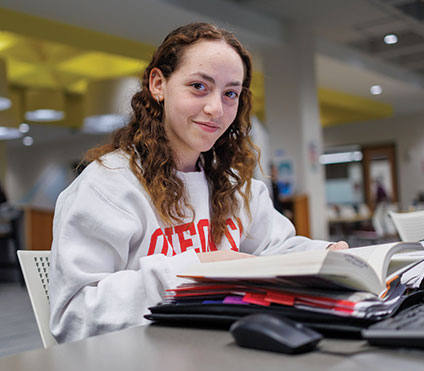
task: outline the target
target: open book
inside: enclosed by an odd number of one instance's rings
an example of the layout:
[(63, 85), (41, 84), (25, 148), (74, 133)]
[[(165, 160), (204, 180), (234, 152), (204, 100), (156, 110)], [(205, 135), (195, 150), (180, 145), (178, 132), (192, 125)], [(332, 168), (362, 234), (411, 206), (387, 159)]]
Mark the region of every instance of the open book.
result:
[(251, 281), (274, 281), (287, 286), (306, 286), (330, 288), (333, 283), (335, 287), (373, 293), (378, 296), (382, 296), (391, 282), (399, 278), (400, 274), (424, 259), (424, 249), (421, 243), (401, 242), (333, 251), (329, 250), (311, 251), (306, 251), (273, 256), (262, 256), (249, 259), (245, 259), (197, 264), (190, 267), (178, 276), (200, 280), (229, 281), (233, 280), (246, 282)]

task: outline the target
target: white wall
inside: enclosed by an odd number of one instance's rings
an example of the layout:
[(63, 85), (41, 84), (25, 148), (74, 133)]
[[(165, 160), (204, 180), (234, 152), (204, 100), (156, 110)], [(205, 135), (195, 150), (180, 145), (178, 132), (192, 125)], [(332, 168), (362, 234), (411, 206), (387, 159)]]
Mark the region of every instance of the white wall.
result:
[(424, 113), (418, 114), (401, 116), (388, 119), (358, 123), (347, 124), (326, 128), (324, 130), (324, 145), (328, 147), (351, 144), (370, 145), (374, 144), (395, 143), (397, 154), (397, 171), (399, 191), (399, 195), (402, 209), (407, 209), (411, 202), (416, 196), (419, 191), (424, 191)]

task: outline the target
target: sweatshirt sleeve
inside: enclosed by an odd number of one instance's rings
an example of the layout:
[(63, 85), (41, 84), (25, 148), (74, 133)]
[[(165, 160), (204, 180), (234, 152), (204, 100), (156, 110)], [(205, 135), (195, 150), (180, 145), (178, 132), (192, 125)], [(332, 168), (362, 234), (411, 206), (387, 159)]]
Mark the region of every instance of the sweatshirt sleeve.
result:
[(262, 182), (255, 180), (252, 183), (251, 212), (252, 216), (251, 220), (247, 222), (248, 227), (246, 231), (244, 239), (241, 243), (241, 251), (256, 255), (272, 255), (316, 249), (324, 249), (331, 243), (327, 241), (314, 240), (301, 236), (297, 236), (295, 230), (294, 226), (289, 219), (277, 211), (274, 207), (266, 185)]
[[(145, 234), (147, 220), (143, 221), (128, 210), (122, 209), (96, 189), (95, 185), (82, 182), (75, 190), (61, 195), (58, 200), (55, 213), (49, 289), (51, 315), (50, 320), (51, 332), (58, 342), (64, 342), (78, 340), (86, 337), (149, 322), (142, 316), (148, 312), (148, 307), (162, 302), (166, 289), (176, 287), (181, 279), (177, 278), (176, 274), (185, 267), (198, 262), (197, 254), (192, 250), (171, 258), (161, 254), (132, 259), (139, 249)], [(125, 194), (120, 197), (131, 197)], [(132, 202), (124, 202), (125, 206)]]

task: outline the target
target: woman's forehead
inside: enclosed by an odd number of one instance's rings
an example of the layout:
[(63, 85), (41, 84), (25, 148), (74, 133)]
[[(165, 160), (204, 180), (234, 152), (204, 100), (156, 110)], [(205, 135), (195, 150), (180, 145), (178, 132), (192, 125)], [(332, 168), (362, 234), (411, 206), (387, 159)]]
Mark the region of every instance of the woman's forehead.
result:
[(226, 42), (222, 40), (203, 40), (187, 47), (184, 51), (181, 58), (178, 69), (206, 68), (215, 69), (225, 69), (225, 71), (232, 74), (239, 75), (241, 79), (243, 79), (244, 73), (244, 64), (240, 56), (236, 50)]

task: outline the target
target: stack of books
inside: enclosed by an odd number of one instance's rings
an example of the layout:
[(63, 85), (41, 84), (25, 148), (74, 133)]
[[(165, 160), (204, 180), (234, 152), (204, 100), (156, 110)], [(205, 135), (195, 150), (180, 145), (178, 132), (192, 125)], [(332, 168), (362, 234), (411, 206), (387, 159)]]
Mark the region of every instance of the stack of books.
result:
[(200, 264), (196, 264), (185, 271), (181, 276), (191, 281), (169, 291), (166, 301), (157, 306), (150, 308), (151, 314), (145, 317), (158, 321), (207, 322), (228, 324), (246, 314), (260, 312), (271, 312), (283, 314), (293, 319), (308, 323), (318, 329), (323, 327), (338, 331), (345, 331), (350, 326), (355, 331), (376, 321), (391, 315), (403, 304), (411, 287), (411, 281), (415, 286), (422, 280), (424, 272), (424, 250), (421, 243), (406, 243), (402, 242), (333, 251), (329, 250), (309, 251), (273, 256), (264, 256), (235, 260)]

